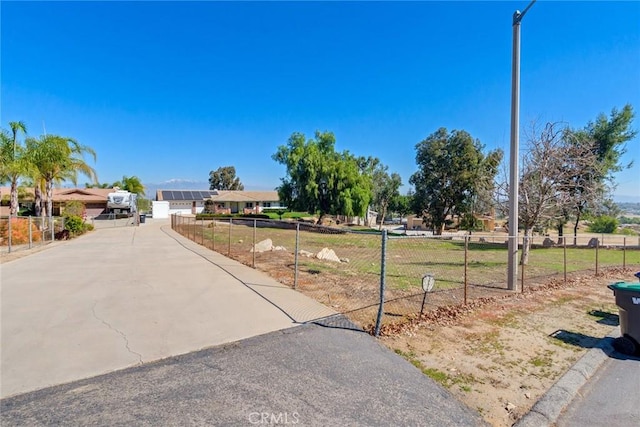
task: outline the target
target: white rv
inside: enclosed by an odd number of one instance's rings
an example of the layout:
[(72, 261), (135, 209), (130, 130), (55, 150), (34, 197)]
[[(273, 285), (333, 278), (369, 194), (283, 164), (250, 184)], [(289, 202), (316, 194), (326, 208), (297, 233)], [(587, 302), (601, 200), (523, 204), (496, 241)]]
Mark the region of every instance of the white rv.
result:
[(127, 213), (132, 214), (136, 212), (137, 195), (128, 191), (119, 189), (114, 192), (108, 194), (107, 207), (108, 212), (113, 213)]

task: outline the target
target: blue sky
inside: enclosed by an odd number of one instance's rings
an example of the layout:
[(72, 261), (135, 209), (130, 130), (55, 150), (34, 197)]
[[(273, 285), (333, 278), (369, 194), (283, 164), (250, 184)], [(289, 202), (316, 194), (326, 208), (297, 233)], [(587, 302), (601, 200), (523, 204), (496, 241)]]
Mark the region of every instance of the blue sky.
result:
[[(508, 155), (510, 121), (512, 13), (527, 6), (529, 0), (514, 2), (1, 2), (1, 125), (6, 128), (9, 121), (25, 120), (33, 137), (45, 132), (73, 137), (97, 150), (96, 169), (101, 182), (112, 182), (126, 175), (137, 175), (147, 184), (189, 179), (196, 188), (206, 188), (209, 171), (232, 164), (246, 189), (269, 190), (278, 186), (285, 169), (270, 158), (296, 130), (312, 137), (315, 130), (335, 132), (337, 151), (348, 150), (357, 155), (378, 157), (392, 171), (401, 174), (404, 184), (416, 170), (415, 145), (440, 127), (466, 130), (490, 149), (501, 147)], [(631, 103), (638, 114), (633, 126), (640, 130), (640, 2), (562, 2), (538, 0), (523, 20), (521, 74), (521, 136), (532, 121), (561, 121), (579, 129), (596, 116)], [(628, 144), (625, 162), (636, 160), (633, 168), (617, 175), (619, 201), (633, 196), (640, 202), (640, 136)]]

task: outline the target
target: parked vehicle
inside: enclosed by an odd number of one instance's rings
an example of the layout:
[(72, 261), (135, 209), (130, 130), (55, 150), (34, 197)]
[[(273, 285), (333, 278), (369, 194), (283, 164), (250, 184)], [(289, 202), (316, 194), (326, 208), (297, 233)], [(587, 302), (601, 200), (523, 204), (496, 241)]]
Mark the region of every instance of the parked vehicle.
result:
[(107, 207), (108, 213), (117, 213), (115, 214), (123, 213), (134, 214), (137, 210), (137, 195), (128, 191), (124, 190), (117, 190), (114, 192), (108, 194)]

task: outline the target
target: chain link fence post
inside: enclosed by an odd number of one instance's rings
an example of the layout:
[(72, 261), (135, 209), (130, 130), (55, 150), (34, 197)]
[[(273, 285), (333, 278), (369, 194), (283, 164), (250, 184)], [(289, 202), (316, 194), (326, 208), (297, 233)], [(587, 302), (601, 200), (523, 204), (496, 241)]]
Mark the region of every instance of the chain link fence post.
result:
[(599, 272), (599, 241), (600, 240), (596, 239), (595, 252), (596, 250), (595, 259), (595, 275), (598, 276)]
[(231, 248), (232, 230), (232, 219), (230, 216), (229, 220), (229, 224), (228, 243), (228, 257), (232, 256), (231, 255)]
[(257, 219), (254, 218), (253, 223), (253, 240), (252, 259), (252, 266), (255, 270), (256, 247), (256, 233), (257, 223)]
[(626, 237), (623, 237), (623, 269), (626, 269)]
[(464, 302), (465, 306), (467, 304), (468, 292), (468, 257), (469, 235), (465, 235), (464, 240), (465, 238), (464, 255)]
[(32, 233), (32, 218), (30, 215), (28, 218), (28, 227), (29, 245), (29, 249), (32, 249), (33, 238)]
[(8, 253), (11, 253), (12, 249), (12, 223), (11, 219), (12, 219), (11, 213), (9, 213), (8, 220)]
[[(521, 293), (524, 293), (525, 277), (525, 265), (523, 261), (521, 264), (520, 262), (521, 270)], [(524, 246), (529, 244), (528, 237), (525, 235), (523, 238), (523, 242), (522, 247), (524, 252), (525, 248), (526, 247)], [(529, 256), (531, 255), (530, 250), (531, 252), (531, 247), (528, 247), (528, 252)]]
[(216, 221), (214, 216), (212, 219), (212, 250), (215, 251), (215, 235)]
[(563, 266), (564, 280), (565, 285), (567, 281), (567, 256), (566, 239), (563, 238)]
[(299, 246), (299, 240), (300, 224), (299, 221), (296, 225), (295, 245), (294, 260), (294, 289), (297, 289), (298, 279), (298, 268)]
[(377, 338), (379, 336), (384, 308), (384, 302), (386, 279), (386, 257), (387, 235), (387, 230), (383, 229), (381, 236), (381, 260), (380, 279), (380, 283), (379, 308), (377, 316), (374, 334)]

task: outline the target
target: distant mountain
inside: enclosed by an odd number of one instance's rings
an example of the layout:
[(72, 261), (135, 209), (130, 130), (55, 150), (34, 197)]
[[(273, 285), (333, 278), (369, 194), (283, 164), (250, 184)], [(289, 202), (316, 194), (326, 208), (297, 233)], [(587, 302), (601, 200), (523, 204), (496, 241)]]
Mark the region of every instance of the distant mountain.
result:
[(640, 203), (640, 196), (620, 195), (614, 195), (613, 197), (614, 201), (618, 204), (623, 203)]

